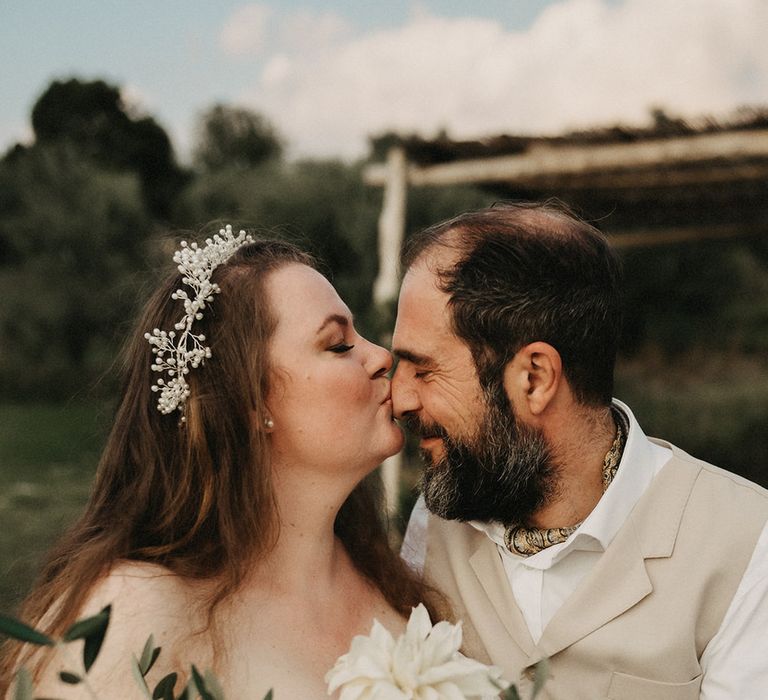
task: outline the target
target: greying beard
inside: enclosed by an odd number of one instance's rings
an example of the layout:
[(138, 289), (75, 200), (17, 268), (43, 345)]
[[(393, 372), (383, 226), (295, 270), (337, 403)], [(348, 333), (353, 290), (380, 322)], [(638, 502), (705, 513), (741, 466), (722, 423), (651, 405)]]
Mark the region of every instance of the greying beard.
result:
[(556, 477), (548, 445), (541, 430), (530, 427), (517, 420), (501, 383), (485, 392), (486, 411), (481, 424), (475, 434), (465, 441), (450, 436), (442, 426), (426, 426), (412, 417), (406, 420), (406, 426), (423, 436), (437, 436), (443, 440), (445, 454), (436, 462), (426, 450), (421, 451), (426, 464), (421, 479), (421, 487), (428, 510), (442, 518), (461, 521), (476, 520), (485, 522), (496, 521), (506, 526), (528, 522), (532, 514), (547, 502), (556, 487)]

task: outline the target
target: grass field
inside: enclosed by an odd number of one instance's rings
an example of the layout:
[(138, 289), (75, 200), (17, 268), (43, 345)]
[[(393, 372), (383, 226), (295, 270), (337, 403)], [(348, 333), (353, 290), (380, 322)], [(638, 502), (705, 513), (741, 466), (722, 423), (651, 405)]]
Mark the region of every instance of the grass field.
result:
[(0, 404), (0, 611), (10, 611), (27, 590), (45, 552), (56, 537), (78, 514), (85, 503), (102, 444), (108, 415), (101, 405), (80, 403), (59, 405), (18, 405)]

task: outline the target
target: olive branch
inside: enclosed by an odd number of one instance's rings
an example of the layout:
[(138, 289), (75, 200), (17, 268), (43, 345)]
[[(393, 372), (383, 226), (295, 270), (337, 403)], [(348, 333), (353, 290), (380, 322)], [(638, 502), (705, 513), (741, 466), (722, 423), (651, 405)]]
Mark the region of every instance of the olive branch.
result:
[[(60, 639), (54, 639), (12, 617), (0, 614), (0, 633), (19, 641), (42, 647), (54, 647), (60, 650), (70, 668), (83, 667), (77, 670), (64, 670), (59, 673), (59, 680), (66, 685), (80, 685), (93, 700), (99, 700), (99, 696), (89, 682), (88, 675), (101, 650), (111, 616), (111, 604), (95, 615), (76, 622), (68, 628)], [(212, 671), (207, 670), (203, 673), (192, 663), (187, 684), (177, 693), (178, 673), (172, 672), (160, 679), (151, 690), (145, 678), (160, 655), (162, 648), (154, 645), (154, 637), (150, 634), (138, 658), (134, 653), (131, 658), (131, 665), (134, 681), (148, 700), (226, 700), (222, 687)], [(23, 666), (15, 673), (15, 685), (12, 700), (36, 700), (31, 673)], [(77, 663), (67, 645), (77, 640), (84, 640), (81, 662)], [(262, 700), (272, 700), (273, 694), (271, 689)]]

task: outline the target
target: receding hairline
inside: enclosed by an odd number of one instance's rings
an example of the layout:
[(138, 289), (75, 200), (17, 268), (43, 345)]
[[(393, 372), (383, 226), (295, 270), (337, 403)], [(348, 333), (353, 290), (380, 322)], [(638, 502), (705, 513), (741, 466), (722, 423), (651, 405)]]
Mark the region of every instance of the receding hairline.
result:
[[(404, 247), (401, 257), (401, 267), (404, 273), (418, 264), (425, 264), (434, 272), (438, 272), (440, 264), (452, 265), (470, 253), (492, 233), (504, 231), (522, 237), (567, 240), (574, 243), (586, 243), (587, 236), (591, 239), (596, 237), (607, 243), (603, 233), (562, 205), (545, 202), (495, 206), (465, 213), (421, 231), (415, 238), (413, 245)], [(449, 251), (445, 255), (439, 251)]]

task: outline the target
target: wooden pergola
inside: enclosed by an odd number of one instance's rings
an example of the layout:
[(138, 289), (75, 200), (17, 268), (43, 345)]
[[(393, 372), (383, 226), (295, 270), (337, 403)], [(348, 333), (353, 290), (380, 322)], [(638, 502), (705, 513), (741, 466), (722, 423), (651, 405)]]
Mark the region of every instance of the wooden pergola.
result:
[[(379, 273), (373, 289), (376, 304), (389, 304), (396, 298), (399, 285), (398, 256), (405, 232), (408, 188), (424, 186), (476, 185), (493, 189), (502, 197), (540, 199), (555, 196), (598, 218), (611, 214), (600, 225), (616, 247), (623, 248), (660, 245), (717, 238), (768, 234), (768, 128), (739, 125), (673, 134), (648, 133), (632, 139), (524, 138), (510, 139), (512, 153), (499, 153), (500, 148), (473, 141), (473, 157), (452, 156), (448, 147), (433, 163), (422, 157), (430, 142), (420, 142), (421, 148), (409, 148), (407, 138), (389, 147), (385, 162), (368, 165), (362, 174), (367, 184), (383, 188), (383, 203), (379, 221)], [(386, 461), (383, 472), (390, 510), (396, 509), (401, 461), (398, 456)]]

